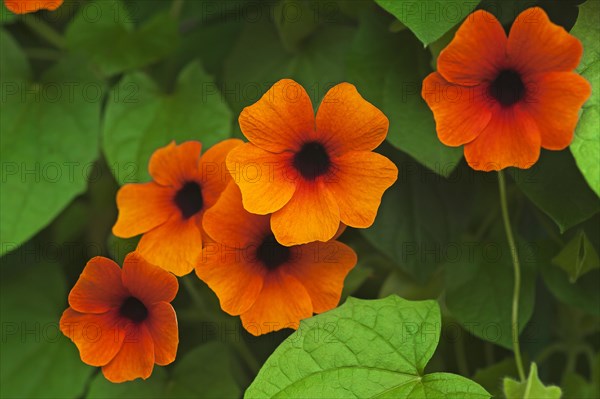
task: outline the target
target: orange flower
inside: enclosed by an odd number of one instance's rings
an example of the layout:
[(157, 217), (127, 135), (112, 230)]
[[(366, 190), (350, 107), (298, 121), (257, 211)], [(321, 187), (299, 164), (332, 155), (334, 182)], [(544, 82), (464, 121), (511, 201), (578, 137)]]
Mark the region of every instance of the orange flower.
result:
[(350, 226), (363, 228), (371, 225), (375, 218), (383, 192), (395, 182), (398, 172), (396, 166), (384, 156), (372, 152), (386, 137), (389, 121), (382, 112), (362, 98), (352, 84), (344, 83), (333, 87), (325, 96), (315, 117), (311, 101), (303, 87), (291, 80), (280, 80), (255, 104), (244, 109), (239, 118), (241, 130), (250, 142), (231, 151), (227, 158), (227, 165), (242, 193), (244, 208), (250, 212), (263, 215), (272, 213), (271, 228), (278, 242), (288, 246), (316, 241), (328, 241), (334, 236), (341, 222)]
[(7, 9), (16, 14), (23, 14), (35, 12), (44, 9), (52, 11), (56, 10), (60, 6), (61, 6), (64, 0), (5, 0), (5, 5)]
[(113, 228), (113, 235), (126, 238), (144, 234), (139, 243), (137, 250), (148, 261), (180, 276), (187, 274), (194, 268), (203, 247), (201, 225), (203, 212), (215, 203), (231, 178), (225, 166), (225, 157), (231, 149), (241, 144), (241, 140), (230, 139), (221, 142), (210, 149), (200, 158), (201, 143), (192, 141), (177, 145), (173, 142), (155, 152), (150, 159), (149, 172), (154, 181), (141, 184), (125, 184), (117, 193), (118, 219)]
[(206, 212), (203, 223), (205, 231), (215, 242), (206, 245), (201, 262), (196, 266), (196, 274), (218, 295), (223, 311), (233, 315), (241, 315), (242, 324), (252, 335), (259, 335), (284, 328), (297, 328), (300, 320), (334, 308), (339, 302), (345, 277), (357, 262), (357, 256), (351, 248), (337, 241), (319, 242), (289, 247), (283, 246), (276, 241), (270, 227), (270, 216), (252, 214), (243, 209), (240, 189), (234, 184), (229, 184), (216, 205)]
[(470, 15), (457, 32), (454, 39), (440, 54), (437, 63), (438, 72), (431, 73), (423, 82), (422, 95), (434, 113), (439, 139), (448, 146), (464, 146), (466, 160), (472, 168), (485, 171), (498, 170), (511, 166), (527, 169), (539, 159), (540, 147), (552, 150), (562, 150), (570, 144), (578, 119), (579, 110), (591, 93), (590, 83), (574, 72), (582, 55), (582, 46), (578, 39), (567, 33), (563, 28), (553, 24), (541, 8), (535, 7), (522, 12), (513, 24), (508, 37), (498, 20), (490, 13), (480, 10)]
[(83, 362), (93, 366), (101, 366), (104, 377), (113, 382), (121, 382), (141, 378), (146, 379), (151, 375), (154, 364), (167, 365), (175, 360), (178, 344), (178, 330), (176, 314), (170, 303), (174, 298), (178, 290), (177, 279), (171, 274), (147, 262), (134, 251), (125, 258), (122, 270), (113, 260), (102, 257), (95, 257), (89, 261), (69, 295), (69, 307), (64, 312), (60, 321), (60, 330), (74, 342), (78, 349)]

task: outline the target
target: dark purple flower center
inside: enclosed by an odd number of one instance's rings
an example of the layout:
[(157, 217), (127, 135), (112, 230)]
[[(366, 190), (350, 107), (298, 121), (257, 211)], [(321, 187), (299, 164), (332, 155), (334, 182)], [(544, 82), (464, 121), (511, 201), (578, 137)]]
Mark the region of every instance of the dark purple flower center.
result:
[(313, 141), (305, 143), (300, 150), (300, 151), (295, 154), (293, 160), (293, 167), (300, 173), (302, 177), (308, 180), (314, 180), (318, 177), (325, 174), (329, 171), (331, 164), (330, 158), (325, 148), (321, 143)]
[(148, 316), (148, 312), (146, 306), (138, 299), (132, 296), (130, 296), (123, 302), (120, 308), (120, 315), (130, 320), (135, 323), (139, 323), (145, 320)]
[(500, 72), (490, 86), (489, 91), (490, 96), (499, 102), (504, 107), (510, 106), (522, 100), (525, 95), (525, 86), (519, 73), (511, 69), (505, 69)]
[(176, 205), (180, 211), (184, 219), (187, 219), (200, 211), (203, 206), (203, 200), (202, 191), (200, 185), (193, 181), (189, 181), (182, 186), (177, 192), (174, 199)]
[(267, 269), (273, 270), (290, 260), (291, 256), (290, 248), (282, 245), (276, 240), (273, 234), (266, 236), (258, 247), (256, 253), (256, 257), (258, 261), (262, 262)]

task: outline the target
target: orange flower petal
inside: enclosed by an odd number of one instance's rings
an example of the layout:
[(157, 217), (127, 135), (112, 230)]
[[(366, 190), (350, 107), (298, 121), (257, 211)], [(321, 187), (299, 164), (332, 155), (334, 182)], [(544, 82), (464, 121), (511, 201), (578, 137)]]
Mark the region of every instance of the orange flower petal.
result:
[(251, 143), (247, 143), (232, 149), (227, 158), (227, 166), (234, 180), (241, 190), (245, 209), (252, 213), (264, 215), (277, 211), (290, 201), (296, 189), (296, 182), (300, 179), (292, 166), (292, 153), (275, 154), (264, 150)]
[(133, 296), (143, 302), (145, 306), (149, 306), (154, 303), (163, 301), (170, 302), (175, 298), (178, 290), (178, 285), (177, 278), (168, 272), (148, 262), (137, 252), (132, 252), (126, 256), (123, 264), (122, 275), (122, 280), (123, 284)]
[(280, 152), (299, 149), (302, 143), (313, 134), (315, 127), (315, 120), (313, 107), (310, 99), (304, 88), (293, 80), (283, 79), (273, 85), (262, 97), (259, 101), (243, 110), (238, 118), (241, 130), (250, 142), (264, 150), (275, 152)]
[(81, 360), (85, 363), (92, 366), (103, 366), (109, 363), (114, 358), (121, 348), (125, 337), (121, 328), (122, 320), (117, 310), (112, 311), (102, 314), (91, 314), (79, 313), (69, 307), (64, 311), (60, 321), (60, 329), (62, 333), (73, 341), (77, 347), (80, 353)]
[(256, 244), (247, 248), (241, 249), (232, 248), (223, 244), (211, 243), (206, 246), (201, 260), (196, 267), (196, 274), (202, 280), (214, 291), (220, 300), (221, 308), (226, 312), (232, 315), (242, 314), (252, 307), (263, 287), (263, 282), (265, 274), (265, 270), (263, 266), (254, 261)]
[(207, 234), (215, 241), (233, 248), (238, 248), (242, 249), (255, 243), (266, 232), (270, 232), (270, 216), (252, 214), (245, 210), (242, 203), (242, 197), (239, 187), (235, 184), (231, 182), (222, 194), (219, 200), (213, 207), (206, 211), (203, 217), (203, 226)]
[(178, 325), (175, 311), (169, 303), (163, 302), (158, 302), (148, 307), (149, 315), (146, 321), (144, 322), (151, 336), (154, 343), (154, 347), (155, 363), (161, 365), (166, 365), (171, 363), (175, 360), (179, 341), (178, 332)]
[(492, 116), (488, 105), (484, 100), (481, 86), (461, 86), (448, 83), (441, 74), (434, 72), (425, 78), (422, 89), (422, 96), (432, 110), (436, 123), (437, 134), (441, 142), (449, 146), (457, 146), (465, 144), (473, 140), (487, 125)]
[(553, 150), (562, 150), (570, 144), (579, 118), (579, 110), (589, 97), (591, 93), (591, 85), (580, 75), (570, 72), (552, 72), (534, 76), (532, 84), (528, 84), (534, 88), (534, 92), (526, 102), (525, 106), (528, 112), (532, 116), (539, 128), (541, 135), (541, 147)]
[(331, 241), (326, 243), (316, 242), (301, 246), (293, 247), (295, 262), (286, 266), (285, 271), (301, 282), (311, 298), (314, 312), (321, 313), (333, 309), (338, 305), (346, 276), (351, 269), (356, 265), (357, 255), (350, 247), (337, 241)]
[(122, 301), (128, 294), (121, 282), (121, 268), (114, 262), (107, 258), (98, 256), (93, 258), (88, 262), (75, 285), (69, 294), (69, 304), (75, 311), (87, 313), (104, 313), (120, 305)]
[(478, 10), (468, 16), (456, 33), (454, 38), (451, 42), (440, 54), (437, 60), (437, 70), (446, 80), (452, 83), (469, 86), (478, 84), (482, 81), (493, 79), (497, 73), (499, 68), (505, 63), (507, 38), (501, 23), (491, 14), (483, 10)]
[(146, 232), (166, 222), (169, 218), (177, 209), (174, 203), (174, 197), (175, 193), (172, 188), (161, 186), (153, 182), (141, 184), (127, 184), (121, 187), (117, 194), (117, 206), (119, 210), (118, 218), (112, 230), (115, 236), (126, 238), (132, 237)]
[(369, 227), (374, 222), (383, 194), (397, 179), (398, 171), (396, 165), (387, 158), (377, 153), (361, 151), (347, 153), (334, 159), (335, 171), (327, 184), (327, 188), (335, 199), (339, 208), (340, 218), (343, 223), (352, 227), (363, 228)]
[(340, 223), (340, 211), (337, 203), (338, 199), (327, 188), (323, 182), (319, 181), (311, 182), (299, 181), (295, 194), (289, 202), (281, 209), (273, 214), (271, 218), (271, 228), (278, 242), (287, 246), (309, 243), (315, 241), (328, 241), (336, 234)]
[(521, 73), (538, 73), (554, 71), (571, 71), (577, 67), (583, 52), (583, 46), (577, 38), (571, 35), (562, 27), (552, 23), (543, 9), (534, 7), (526, 10), (519, 15), (513, 24), (508, 39), (507, 54), (511, 64)]
[(199, 180), (200, 176), (199, 167), (199, 161), (202, 146), (200, 142), (194, 141), (188, 141), (176, 146), (174, 141), (164, 147), (157, 149), (150, 158), (149, 167), (149, 172), (153, 179), (159, 184), (165, 186), (179, 187), (186, 182)]
[(220, 195), (232, 180), (226, 165), (226, 158), (229, 152), (234, 148), (243, 144), (243, 141), (238, 139), (229, 139), (220, 142), (212, 147), (204, 153), (200, 159), (201, 181), (204, 209), (208, 209), (216, 202)]
[(197, 220), (200, 216), (197, 215), (186, 220), (182, 220), (180, 215), (174, 215), (166, 223), (144, 234), (138, 245), (137, 250), (144, 259), (153, 264), (173, 273), (178, 276), (182, 276), (187, 274), (192, 271), (201, 253), (202, 247), (202, 235)]
[(308, 293), (302, 284), (295, 278), (280, 271), (275, 271), (266, 275), (262, 290), (254, 305), (246, 312), (241, 314), (241, 320), (244, 327), (247, 331), (256, 336), (283, 329), (284, 328), (293, 328), (297, 330), (300, 320), (311, 317), (313, 312), (311, 299)]
[(114, 383), (118, 383), (133, 380), (137, 378), (147, 379), (151, 375), (155, 360), (153, 339), (150, 333), (144, 324), (138, 325), (131, 323), (126, 330), (125, 339), (119, 352), (108, 364), (102, 367), (102, 371), (106, 379)]
[(359, 94), (354, 85), (347, 83), (342, 83), (330, 89), (321, 102), (316, 118), (318, 141), (326, 147), (332, 154), (339, 154), (353, 150), (371, 151), (380, 145), (385, 139), (389, 125), (387, 117), (376, 107), (367, 101)]
[(56, 9), (63, 4), (63, 0), (4, 0), (7, 9), (16, 14), (22, 14), (34, 12), (44, 9), (52, 11)]
[(529, 168), (539, 159), (541, 140), (540, 133), (535, 122), (526, 112), (515, 106), (504, 110), (498, 106), (498, 110), (494, 111), (494, 115), (485, 130), (473, 141), (465, 145), (465, 157), (468, 163), (473, 169), (485, 171), (498, 170), (513, 166), (523, 169)]

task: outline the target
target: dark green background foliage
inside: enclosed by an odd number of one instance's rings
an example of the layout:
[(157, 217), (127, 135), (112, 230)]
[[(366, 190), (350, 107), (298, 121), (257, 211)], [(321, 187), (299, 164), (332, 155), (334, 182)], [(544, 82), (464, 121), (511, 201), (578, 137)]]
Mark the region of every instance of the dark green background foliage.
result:
[[(120, 398), (143, 397), (241, 397), (254, 380), (247, 397), (268, 397), (280, 390), (291, 395), (411, 397), (483, 397), (521, 392), (523, 387), (502, 378), (516, 375), (511, 349), (510, 316), (513, 278), (510, 255), (502, 225), (496, 174), (473, 172), (462, 160), (462, 149), (445, 147), (438, 141), (432, 114), (420, 96), (421, 80), (434, 69), (437, 55), (451, 39), (459, 22), (479, 7), (494, 13), (507, 29), (521, 10), (536, 4), (546, 9), (552, 20), (580, 38), (586, 50), (578, 71), (593, 84), (593, 96), (584, 107), (572, 146), (561, 152), (542, 151), (540, 162), (529, 170), (509, 170), (508, 200), (523, 270), (520, 310), (521, 342), (527, 362), (536, 362), (540, 380), (562, 387), (564, 398), (597, 398), (600, 394), (600, 233), (599, 42), (599, 1), (539, 1), (327, 0), (319, 1), (173, 0), (68, 1), (56, 11), (15, 17), (3, 8), (0, 27), (1, 115), (1, 349), (0, 388), (2, 397)], [(391, 122), (387, 140), (378, 150), (398, 164), (399, 180), (385, 193), (375, 225), (362, 231), (348, 229), (341, 238), (358, 253), (359, 263), (346, 280), (342, 303), (350, 296), (376, 301), (351, 300), (338, 309), (306, 321), (299, 332), (285, 331), (256, 338), (245, 332), (237, 319), (221, 312), (216, 296), (193, 275), (185, 277), (174, 305), (178, 313), (181, 337), (177, 361), (166, 367), (156, 367), (150, 380), (114, 385), (80, 361), (75, 347), (58, 330), (58, 318), (67, 305), (67, 295), (89, 257), (103, 255), (121, 261), (137, 242), (114, 238), (109, 231), (116, 219), (115, 194), (121, 184), (148, 180), (147, 162), (153, 151), (171, 141), (200, 140), (207, 147), (227, 137), (242, 137), (237, 122), (237, 114), (281, 78), (293, 78), (306, 87), (316, 107), (328, 89), (344, 80), (355, 84), (362, 95), (385, 112)], [(434, 326), (429, 340), (419, 338), (412, 329), (409, 341), (398, 339), (397, 325), (428, 325)], [(313, 388), (300, 382), (310, 374), (331, 382), (338, 390)], [(402, 358), (405, 352), (423, 354), (417, 359)], [(367, 367), (382, 369), (376, 374), (361, 374)], [(552, 398), (556, 391), (541, 388), (539, 393)], [(342, 363), (356, 374), (342, 373)], [(273, 353), (257, 378), (258, 370)]]

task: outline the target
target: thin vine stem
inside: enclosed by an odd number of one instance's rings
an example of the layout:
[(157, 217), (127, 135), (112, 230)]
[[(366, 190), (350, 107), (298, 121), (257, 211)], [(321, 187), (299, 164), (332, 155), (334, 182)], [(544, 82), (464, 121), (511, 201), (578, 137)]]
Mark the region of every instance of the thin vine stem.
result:
[(498, 177), (500, 197), (502, 215), (507, 239), (511, 254), (514, 273), (514, 282), (512, 304), (512, 310), (511, 327), (513, 342), (513, 351), (515, 356), (515, 360), (519, 376), (522, 381), (526, 379), (521, 355), (519, 337), (519, 300), (521, 284), (521, 272), (517, 249), (512, 231), (508, 209), (506, 190), (506, 184), (504, 174), (501, 169), (498, 173)]
[(62, 50), (66, 48), (66, 42), (64, 38), (61, 34), (48, 24), (42, 20), (39, 16), (35, 15), (26, 15), (22, 17), (22, 20), (28, 28), (42, 39), (51, 44), (57, 48)]

